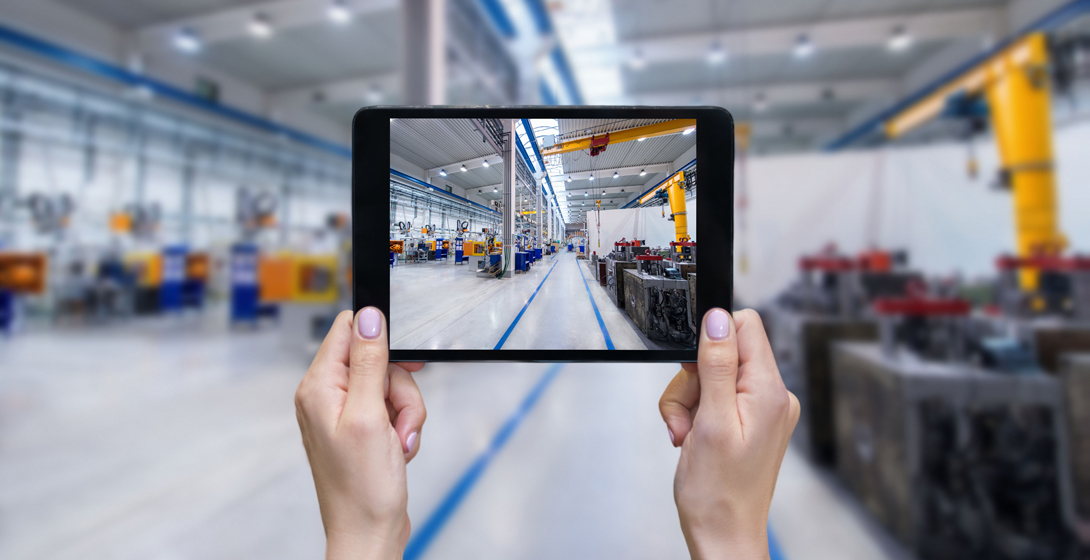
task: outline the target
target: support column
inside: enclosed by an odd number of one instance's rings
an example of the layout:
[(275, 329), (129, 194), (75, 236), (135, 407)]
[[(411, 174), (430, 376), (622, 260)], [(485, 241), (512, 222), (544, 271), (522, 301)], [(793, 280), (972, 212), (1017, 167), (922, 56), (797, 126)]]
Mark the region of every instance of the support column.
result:
[(445, 105), (446, 95), (446, 0), (401, 0), (401, 13), (402, 31), (401, 35), (402, 57), (401, 74), (403, 105)]
[(504, 268), (508, 271), (504, 274), (504, 278), (513, 276), (514, 260), (514, 239), (513, 230), (515, 223), (515, 216), (516, 158), (514, 135), (514, 119), (503, 119), (503, 150), (502, 157), (503, 161), (502, 234), (502, 251)]
[(536, 211), (536, 216), (537, 236), (535, 245), (535, 249), (544, 247), (543, 238), (542, 208), (544, 184), (545, 180), (543, 176), (542, 183), (537, 186)]

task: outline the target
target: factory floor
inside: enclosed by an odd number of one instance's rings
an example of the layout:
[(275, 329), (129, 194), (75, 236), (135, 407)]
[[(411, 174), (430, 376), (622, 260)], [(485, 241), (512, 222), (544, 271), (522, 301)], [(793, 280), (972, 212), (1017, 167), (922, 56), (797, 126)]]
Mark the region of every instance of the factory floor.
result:
[(529, 271), (500, 280), (478, 277), (472, 265), (455, 265), (451, 259), (421, 263), (400, 263), (391, 269), (390, 347), (397, 349), (596, 349), (644, 350), (648, 347), (641, 333), (622, 308), (618, 308), (594, 278), (585, 260), (576, 260), (576, 254), (562, 251), (538, 261)]
[[(323, 533), (311, 478), (295, 421), (292, 395), (311, 357), (282, 341), (284, 326), (267, 325), (253, 332), (228, 331), (219, 310), (200, 316), (138, 320), (110, 327), (35, 327), (0, 342), (0, 559), (317, 559), (323, 556)], [(672, 478), (679, 452), (671, 447), (656, 402), (677, 366), (616, 364), (431, 364), (416, 376), (429, 411), (419, 455), (408, 468), (413, 536), (406, 558), (541, 559), (570, 558), (667, 559), (688, 558), (672, 498)], [(772, 558), (862, 560), (899, 557), (830, 474), (815, 469), (791, 449), (781, 470), (770, 521), (777, 551)], [(573, 263), (560, 257), (557, 268)]]

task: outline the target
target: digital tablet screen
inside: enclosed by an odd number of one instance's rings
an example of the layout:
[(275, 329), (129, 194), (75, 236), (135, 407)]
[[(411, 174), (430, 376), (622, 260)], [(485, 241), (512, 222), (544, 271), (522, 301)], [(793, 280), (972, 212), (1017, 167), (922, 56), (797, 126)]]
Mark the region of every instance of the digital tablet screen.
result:
[(695, 207), (698, 195), (697, 127), (695, 119), (541, 119), (396, 118), (390, 121), (390, 348), (412, 350), (684, 350), (696, 346), (696, 288), (698, 269)]

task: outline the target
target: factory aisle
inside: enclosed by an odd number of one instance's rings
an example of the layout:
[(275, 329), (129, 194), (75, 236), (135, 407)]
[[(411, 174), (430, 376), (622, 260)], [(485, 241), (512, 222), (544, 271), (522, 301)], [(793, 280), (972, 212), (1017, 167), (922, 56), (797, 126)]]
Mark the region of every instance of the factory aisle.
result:
[[(22, 334), (17, 344), (0, 341), (0, 557), (7, 559), (263, 558), (268, 560), (322, 558), (324, 538), (312, 482), (295, 422), (293, 395), (310, 357), (283, 351), (282, 334), (271, 327), (254, 332), (233, 332), (211, 325), (212, 320), (148, 320), (89, 331), (60, 329)], [(418, 457), (408, 468), (414, 549), (407, 559), (550, 558), (684, 559), (687, 555), (672, 498), (672, 479), (679, 451), (671, 447), (657, 408), (658, 397), (678, 366), (671, 364), (430, 364), (416, 376), (429, 411)], [(787, 558), (884, 558), (867, 527), (828, 490), (828, 482), (799, 456), (788, 453), (772, 510), (772, 527)]]
[(562, 251), (538, 262), (528, 271), (500, 281), (478, 278), (470, 268), (443, 262), (397, 265), (391, 269), (391, 348), (468, 349), (608, 349), (611, 344), (616, 349), (646, 349), (635, 328), (621, 310), (611, 303), (603, 289), (595, 284), (589, 272), (574, 254)]

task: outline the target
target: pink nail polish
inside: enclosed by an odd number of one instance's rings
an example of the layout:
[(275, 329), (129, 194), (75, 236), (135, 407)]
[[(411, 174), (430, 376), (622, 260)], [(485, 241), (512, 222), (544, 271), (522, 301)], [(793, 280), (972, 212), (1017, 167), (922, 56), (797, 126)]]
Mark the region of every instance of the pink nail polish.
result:
[(675, 437), (671, 429), (668, 426), (668, 433), (671, 443), (671, 444), (676, 445), (675, 441)]
[(362, 310), (359, 315), (358, 322), (358, 327), (360, 335), (364, 338), (369, 340), (374, 339), (378, 336), (381, 330), (382, 316), (376, 309), (368, 307)]
[(418, 436), (418, 432), (413, 432), (407, 437), (406, 442), (406, 447), (405, 454), (411, 453), (413, 449)]
[(728, 339), (731, 334), (730, 318), (726, 311), (722, 309), (716, 308), (709, 313), (705, 322), (706, 327), (709, 338), (719, 341)]

